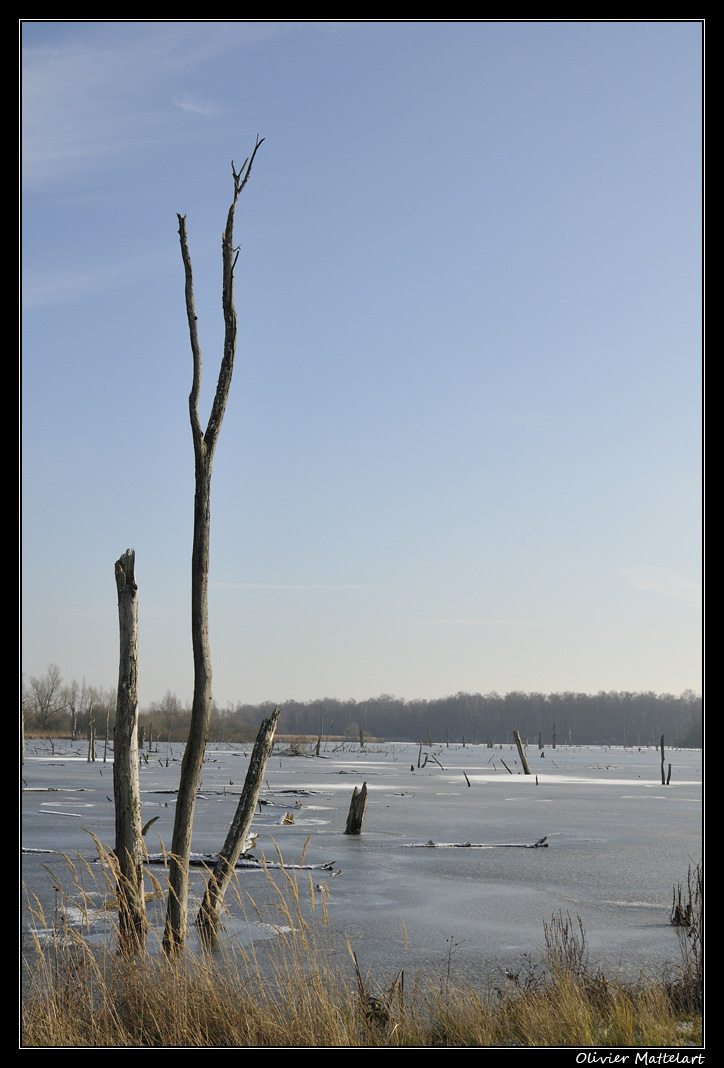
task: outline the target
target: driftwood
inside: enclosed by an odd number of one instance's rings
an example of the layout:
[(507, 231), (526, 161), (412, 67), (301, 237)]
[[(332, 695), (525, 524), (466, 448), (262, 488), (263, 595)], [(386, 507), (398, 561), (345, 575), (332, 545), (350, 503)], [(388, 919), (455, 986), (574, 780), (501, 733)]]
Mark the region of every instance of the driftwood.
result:
[(408, 847), (412, 848), (458, 848), (481, 849), (506, 848), (525, 848), (529, 849), (538, 848), (548, 848), (547, 836), (544, 837), (533, 843), (473, 843), (469, 842), (459, 843), (434, 842), (433, 840), (423, 843), (415, 843)]
[[(267, 869), (308, 870), (332, 870), (335, 862), (312, 864), (296, 864), (276, 862), (269, 862), (265, 860), (259, 860), (255, 857), (243, 855), (236, 861), (235, 870), (255, 870), (259, 871)], [(219, 859), (219, 854), (191, 854), (189, 860), (189, 866), (211, 869), (215, 866)], [(168, 863), (168, 853), (155, 853), (146, 855), (146, 863), (153, 865), (164, 865)]]

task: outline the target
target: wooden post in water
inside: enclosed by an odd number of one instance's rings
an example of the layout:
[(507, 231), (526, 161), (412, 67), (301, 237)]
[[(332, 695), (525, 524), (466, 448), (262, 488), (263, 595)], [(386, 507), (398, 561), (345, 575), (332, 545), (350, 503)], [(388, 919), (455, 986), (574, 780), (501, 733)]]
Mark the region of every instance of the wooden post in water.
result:
[(365, 781), (361, 789), (355, 787), (352, 795), (345, 832), (346, 835), (360, 835), (362, 826), (366, 811), (367, 801), (367, 785)]
[(520, 734), (518, 730), (514, 730), (513, 732), (521, 763), (525, 774), (530, 776), (531, 772), (521, 739)]

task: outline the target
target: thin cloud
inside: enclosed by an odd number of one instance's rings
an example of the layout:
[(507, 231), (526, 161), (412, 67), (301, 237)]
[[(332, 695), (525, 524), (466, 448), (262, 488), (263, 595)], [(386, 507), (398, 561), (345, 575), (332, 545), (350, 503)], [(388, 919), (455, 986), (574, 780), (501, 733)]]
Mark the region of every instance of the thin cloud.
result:
[(636, 588), (656, 593), (664, 596), (686, 601), (698, 605), (702, 604), (702, 584), (688, 580), (673, 569), (664, 567), (649, 567), (625, 568), (620, 574)]
[(195, 114), (212, 116), (217, 113), (217, 108), (213, 105), (192, 97), (188, 94), (184, 94), (183, 96), (174, 100), (174, 105), (181, 110)]
[(378, 585), (355, 584), (288, 584), (256, 583), (229, 583), (217, 582), (211, 584), (214, 588), (233, 589), (278, 590), (379, 590), (386, 588)]
[(22, 142), (23, 188), (41, 191), (92, 170), (116, 167), (136, 152), (142, 152), (189, 136), (180, 112), (211, 115), (217, 112), (211, 104), (178, 87), (201, 75), (208, 64), (220, 64), (228, 54), (292, 32), (303, 23), (268, 22), (179, 22), (144, 23), (116, 21), (76, 25), (67, 35), (35, 30), (31, 23), (24, 29), (22, 55)]
[(139, 277), (155, 275), (166, 266), (165, 257), (156, 255), (129, 257), (123, 261), (97, 265), (92, 268), (74, 268), (66, 263), (62, 269), (42, 271), (34, 268), (24, 269), (22, 279), (22, 304), (26, 309), (61, 305), (121, 286), (128, 282), (137, 281)]
[(419, 623), (427, 625), (443, 625), (480, 626), (517, 626), (521, 625), (519, 621), (508, 619), (480, 618), (472, 617), (474, 618), (439, 618), (420, 620)]

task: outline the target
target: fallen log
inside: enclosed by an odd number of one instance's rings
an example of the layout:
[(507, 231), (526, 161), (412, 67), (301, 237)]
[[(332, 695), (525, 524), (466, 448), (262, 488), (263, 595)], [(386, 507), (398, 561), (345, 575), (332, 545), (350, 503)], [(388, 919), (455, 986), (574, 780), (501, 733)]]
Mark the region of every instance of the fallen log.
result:
[[(274, 862), (260, 860), (255, 857), (242, 855), (234, 866), (236, 870), (244, 869), (251, 870), (278, 869), (293, 870), (332, 870), (334, 862), (311, 864), (306, 863), (300, 864)], [(203, 867), (212, 869), (216, 864), (219, 858), (219, 854), (191, 854), (189, 860), (189, 867)], [(168, 863), (168, 854), (161, 853), (147, 854), (146, 863), (153, 865), (164, 865)]]
[(533, 843), (472, 843), (470, 842), (458, 843), (434, 842), (433, 840), (423, 843), (415, 843), (407, 847), (410, 848), (458, 848), (481, 849), (506, 848), (525, 848), (529, 849), (538, 848), (548, 848), (547, 835)]

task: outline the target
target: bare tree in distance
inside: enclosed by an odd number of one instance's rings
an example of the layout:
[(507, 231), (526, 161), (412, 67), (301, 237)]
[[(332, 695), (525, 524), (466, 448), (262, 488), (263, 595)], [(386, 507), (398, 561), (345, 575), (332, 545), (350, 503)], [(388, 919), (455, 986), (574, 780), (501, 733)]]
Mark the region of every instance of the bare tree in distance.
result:
[(56, 726), (58, 717), (61, 712), (65, 712), (67, 705), (67, 696), (60, 669), (56, 664), (50, 663), (44, 675), (37, 677), (30, 677), (28, 687), (28, 705), (30, 713), (34, 718), (34, 725), (41, 731), (49, 730)]
[(234, 270), (240, 250), (234, 247), (233, 229), (237, 201), (249, 178), (257, 152), (264, 139), (257, 136), (254, 150), (237, 172), (232, 160), (233, 195), (222, 240), (222, 307), (225, 327), (223, 353), (214, 399), (206, 430), (202, 429), (198, 409), (202, 372), (202, 362), (195, 306), (192, 269), (185, 216), (178, 215), (180, 244), (185, 273), (185, 298), (193, 362), (193, 376), (189, 407), (195, 462), (195, 488), (192, 563), (192, 641), (194, 668), (194, 685), (190, 728), (182, 762), (169, 865), (169, 890), (163, 941), (165, 952), (171, 953), (181, 948), (185, 942), (188, 914), (188, 873), (195, 803), (208, 733), (212, 698), (212, 675), (208, 623), (208, 583), (210, 528), (210, 498), (212, 462), (228, 399), (237, 344), (237, 320), (234, 299)]

